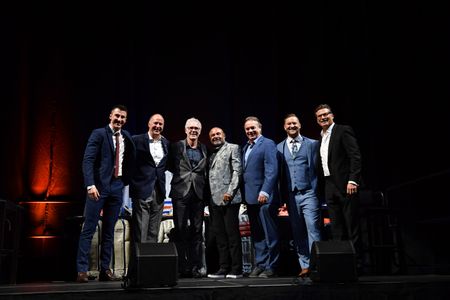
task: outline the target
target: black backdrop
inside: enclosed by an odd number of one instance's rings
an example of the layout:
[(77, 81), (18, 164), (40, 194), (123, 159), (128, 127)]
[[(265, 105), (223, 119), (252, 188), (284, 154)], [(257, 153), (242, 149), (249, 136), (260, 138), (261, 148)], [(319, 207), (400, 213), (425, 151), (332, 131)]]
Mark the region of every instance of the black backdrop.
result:
[[(422, 0), (416, 1), (359, 0), (337, 1), (318, 0), (287, 3), (228, 3), (152, 2), (145, 5), (125, 2), (89, 5), (41, 2), (6, 8), (2, 11), (1, 85), (3, 131), (1, 163), (0, 197), (18, 201), (60, 196), (80, 202), (84, 199), (80, 161), (91, 129), (107, 125), (110, 107), (117, 102), (129, 107), (129, 118), (126, 127), (133, 134), (146, 132), (149, 115), (162, 112), (166, 120), (165, 136), (172, 140), (184, 138), (184, 121), (194, 115), (203, 123), (202, 141), (207, 142), (206, 133), (213, 125), (225, 128), (229, 142), (244, 143), (243, 120), (248, 115), (257, 115), (263, 123), (263, 134), (277, 142), (283, 140), (282, 120), (285, 113), (294, 112), (300, 116), (303, 135), (318, 139), (320, 129), (315, 122), (313, 110), (319, 103), (330, 103), (334, 109), (335, 122), (353, 125), (362, 148), (365, 182), (370, 188), (396, 192), (390, 201), (407, 212), (409, 219), (448, 217), (449, 205), (446, 183), (450, 169), (448, 135), (447, 101), (449, 97), (450, 12), (445, 5)], [(47, 189), (34, 191), (35, 172), (42, 157), (54, 164)], [(403, 196), (402, 189), (421, 190), (420, 197)], [(62, 176), (67, 179), (59, 186)]]

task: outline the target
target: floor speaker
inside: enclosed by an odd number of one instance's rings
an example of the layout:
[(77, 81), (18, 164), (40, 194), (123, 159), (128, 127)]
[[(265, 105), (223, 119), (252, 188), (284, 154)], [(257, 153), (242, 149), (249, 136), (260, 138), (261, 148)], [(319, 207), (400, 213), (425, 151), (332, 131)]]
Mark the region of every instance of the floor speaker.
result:
[(175, 286), (177, 284), (178, 274), (178, 257), (176, 247), (174, 243), (138, 243), (136, 246), (136, 286), (141, 287)]
[(311, 253), (310, 268), (311, 272), (310, 277), (313, 281), (328, 282), (348, 282), (357, 281), (356, 260), (355, 249), (351, 241), (317, 241), (313, 243)]

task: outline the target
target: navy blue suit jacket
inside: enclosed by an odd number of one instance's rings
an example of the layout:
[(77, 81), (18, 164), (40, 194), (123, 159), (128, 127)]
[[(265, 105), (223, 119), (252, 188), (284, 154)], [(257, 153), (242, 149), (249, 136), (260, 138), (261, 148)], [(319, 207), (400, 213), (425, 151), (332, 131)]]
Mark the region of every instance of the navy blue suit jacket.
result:
[(136, 164), (134, 173), (130, 185), (130, 198), (145, 199), (151, 195), (155, 187), (155, 184), (158, 184), (163, 195), (166, 195), (165, 185), (166, 179), (165, 174), (170, 142), (165, 138), (161, 136), (161, 141), (164, 155), (157, 167), (150, 152), (149, 145), (150, 139), (148, 133), (143, 133), (145, 134), (136, 135), (132, 137), (136, 147)]
[[(90, 135), (85, 151), (82, 166), (85, 186), (95, 185), (101, 194), (101, 192), (109, 189), (111, 180), (113, 179), (114, 172), (115, 152), (113, 137), (113, 133), (109, 126), (96, 129)], [(128, 131), (122, 129), (121, 133), (124, 139), (125, 149), (122, 167), (122, 180), (125, 186), (129, 183), (134, 167), (135, 151), (135, 147), (131, 137)]]
[(243, 189), (242, 196), (247, 204), (258, 204), (258, 196), (261, 190), (269, 194), (269, 198), (268, 203), (275, 204), (279, 204), (279, 199), (277, 183), (278, 173), (278, 164), (276, 144), (270, 139), (261, 136), (256, 143), (248, 157), (247, 161), (245, 163), (245, 152), (249, 146), (247, 143), (243, 148), (242, 154), (243, 170)]

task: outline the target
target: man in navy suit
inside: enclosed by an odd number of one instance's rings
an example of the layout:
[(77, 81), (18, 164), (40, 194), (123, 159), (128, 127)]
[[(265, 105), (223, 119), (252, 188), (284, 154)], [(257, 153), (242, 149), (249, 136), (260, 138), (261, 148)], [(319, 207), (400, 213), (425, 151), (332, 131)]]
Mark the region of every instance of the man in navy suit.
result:
[(180, 277), (189, 277), (200, 278), (204, 275), (200, 272), (203, 266), (203, 225), (205, 189), (207, 181), (207, 149), (205, 145), (199, 141), (202, 126), (199, 120), (195, 118), (191, 118), (186, 121), (185, 128), (186, 138), (175, 143), (171, 144), (169, 155), (169, 170), (173, 175), (171, 182), (170, 198), (172, 197), (174, 226), (174, 238), (178, 254), (178, 261)]
[(341, 125), (334, 123), (334, 115), (329, 105), (325, 104), (321, 104), (315, 110), (317, 122), (321, 128), (321, 137), (318, 155), (319, 160), (318, 167), (319, 173), (324, 180), (324, 194), (329, 216), (331, 221), (331, 233), (334, 240), (351, 240), (357, 252), (357, 258), (361, 256), (360, 249), (361, 245), (360, 236), (359, 214), (358, 213), (359, 199), (358, 194), (361, 183), (361, 155), (355, 134), (352, 128), (347, 125)]
[(300, 133), (301, 124), (298, 118), (295, 114), (288, 114), (284, 120), (284, 129), (287, 134), (287, 138), (277, 145), (282, 163), (280, 169), (280, 179), (281, 195), (287, 202), (287, 206), (294, 242), (301, 269), (298, 277), (307, 277), (309, 274), (310, 252), (313, 242), (320, 240), (320, 207), (318, 198), (316, 194), (317, 184), (316, 165), (317, 159), (318, 141), (302, 136)]
[(116, 279), (109, 267), (112, 253), (115, 224), (118, 218), (123, 199), (123, 187), (129, 184), (135, 157), (135, 146), (129, 133), (122, 129), (127, 119), (127, 108), (122, 105), (114, 105), (109, 115), (110, 123), (105, 127), (93, 130), (89, 138), (85, 151), (82, 166), (84, 181), (87, 191), (87, 195), (84, 212), (84, 224), (80, 234), (77, 258), (77, 282), (83, 283), (88, 282), (87, 271), (92, 238), (96, 230), (101, 211), (103, 210), (101, 244), (99, 281), (110, 281)]
[(158, 235), (161, 221), (165, 196), (166, 195), (165, 184), (166, 180), (165, 175), (169, 146), (169, 141), (161, 135), (164, 128), (164, 117), (159, 114), (155, 114), (149, 118), (148, 127), (148, 132), (138, 135), (132, 136), (136, 147), (136, 167), (130, 185), (130, 196), (133, 202), (132, 223), (132, 230), (134, 242), (157, 242)]
[(248, 277), (258, 277), (267, 278), (276, 276), (276, 269), (278, 265), (279, 255), (279, 241), (277, 221), (277, 216), (279, 205), (279, 201), (277, 185), (278, 175), (278, 165), (276, 144), (271, 140), (262, 135), (262, 125), (257, 117), (251, 116), (245, 119), (244, 128), (248, 141), (243, 148), (242, 158), (243, 166), (243, 190), (242, 195), (247, 207), (251, 230), (251, 235), (255, 251), (255, 267)]
[(137, 250), (136, 243), (156, 243), (158, 239), (159, 230), (161, 222), (166, 191), (166, 180), (165, 173), (167, 164), (169, 147), (169, 141), (161, 134), (164, 128), (164, 117), (160, 114), (153, 114), (148, 121), (148, 132), (141, 134), (132, 137), (136, 147), (136, 159), (134, 172), (130, 185), (130, 195), (133, 204), (131, 228), (132, 237), (130, 262), (126, 278), (127, 278), (126, 284), (130, 286), (137, 284)]

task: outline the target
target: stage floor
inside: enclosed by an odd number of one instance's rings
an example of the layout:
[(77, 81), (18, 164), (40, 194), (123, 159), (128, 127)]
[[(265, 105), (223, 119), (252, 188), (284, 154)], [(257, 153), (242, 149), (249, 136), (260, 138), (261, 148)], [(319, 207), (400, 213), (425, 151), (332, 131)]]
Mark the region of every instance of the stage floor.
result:
[(119, 282), (103, 282), (93, 281), (83, 284), (72, 282), (50, 282), (8, 285), (0, 285), (0, 299), (106, 299), (110, 300), (131, 299), (224, 299), (255, 299), (259, 300), (268, 299), (336, 299), (397, 299), (450, 299), (450, 275), (418, 275), (416, 276), (361, 276), (357, 282), (341, 283), (332, 283), (314, 282), (309, 279), (300, 279), (289, 277), (282, 277), (266, 279), (260, 278), (224, 279), (180, 279), (175, 287), (144, 288), (137, 290), (124, 290)]

